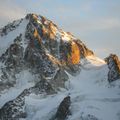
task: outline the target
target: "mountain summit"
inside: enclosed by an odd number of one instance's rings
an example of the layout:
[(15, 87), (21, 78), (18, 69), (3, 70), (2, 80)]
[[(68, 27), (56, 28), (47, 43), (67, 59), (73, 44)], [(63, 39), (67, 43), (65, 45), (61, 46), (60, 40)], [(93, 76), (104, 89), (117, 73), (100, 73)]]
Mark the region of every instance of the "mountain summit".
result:
[[(120, 110), (118, 106), (113, 113), (112, 106), (120, 105), (119, 94), (115, 91), (119, 90), (119, 81), (116, 81), (119, 79), (120, 71), (117, 69), (115, 69), (119, 62), (116, 62), (111, 73), (111, 67), (109, 58), (116, 58), (114, 57), (108, 57), (105, 61), (98, 58), (93, 53), (81, 40), (77, 38), (69, 32), (64, 31), (51, 21), (44, 17), (40, 15), (32, 14), (27, 14), (25, 18), (11, 22), (4, 27), (0, 29), (0, 109), (0, 120), (39, 120), (79, 120), (77, 119), (86, 120), (113, 120), (113, 117), (120, 119)], [(108, 117), (106, 109), (109, 107), (112, 113), (112, 117)], [(117, 72), (118, 77), (111, 77), (114, 73), (114, 68)], [(109, 103), (105, 105), (105, 102)], [(106, 108), (103, 108), (104, 104)], [(112, 85), (109, 83), (113, 82)], [(114, 86), (113, 89), (110, 87)]]
[[(9, 68), (16, 69), (14, 68), (19, 69), (18, 68), (23, 66), (26, 68), (31, 68), (34, 72), (40, 73), (40, 76), (47, 78), (53, 78), (57, 72), (59, 68), (63, 68), (65, 69), (72, 74), (78, 73), (79, 69), (80, 59), (85, 57), (89, 55), (93, 55), (93, 52), (86, 47), (82, 41), (81, 41), (72, 35), (71, 33), (65, 32), (57, 27), (53, 22), (49, 20), (42, 16), (34, 14), (28, 14), (25, 18), (14, 22), (7, 25), (3, 28), (0, 31), (1, 38), (1, 42), (2, 42), (0, 46), (1, 47), (1, 51), (0, 55), (1, 55), (0, 59), (4, 65)], [(34, 69), (38, 69), (37, 70), (33, 70)]]

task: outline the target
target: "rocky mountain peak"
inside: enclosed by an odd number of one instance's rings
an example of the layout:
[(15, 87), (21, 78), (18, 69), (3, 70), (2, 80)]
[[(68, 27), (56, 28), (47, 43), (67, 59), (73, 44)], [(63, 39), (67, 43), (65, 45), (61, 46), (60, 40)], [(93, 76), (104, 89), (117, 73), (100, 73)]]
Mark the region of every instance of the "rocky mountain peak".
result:
[[(25, 97), (31, 94), (35, 94), (36, 95), (40, 94), (44, 94), (48, 95), (57, 93), (62, 88), (67, 89), (65, 87), (65, 83), (69, 78), (68, 73), (75, 76), (80, 73), (80, 69), (81, 59), (85, 58), (88, 56), (92, 56), (93, 52), (86, 47), (84, 43), (69, 32), (65, 32), (61, 29), (55, 24), (53, 22), (42, 16), (34, 14), (27, 14), (25, 18), (10, 23), (1, 29), (0, 30), (0, 59), (0, 95), (3, 92), (20, 85), (19, 83), (23, 81), (23, 86), (22, 90), (15, 99), (7, 102), (1, 107), (0, 112), (0, 119), (4, 119), (6, 120), (10, 118), (12, 120), (18, 118), (22, 118), (26, 117), (25, 106)], [(22, 74), (27, 74), (24, 79), (22, 81)], [(28, 83), (30, 86), (28, 87)]]
[[(88, 49), (84, 43), (69, 32), (66, 32), (61, 29), (53, 22), (49, 20), (45, 17), (40, 15), (34, 14), (27, 14), (25, 18), (11, 22), (4, 27), (0, 29), (0, 120), (66, 120), (120, 120), (120, 107), (119, 91), (120, 87), (119, 80), (110, 84), (109, 82), (111, 82), (120, 78), (120, 63), (117, 56), (112, 54), (104, 60), (102, 60), (94, 55), (92, 51)], [(107, 67), (106, 62), (108, 65)]]
[[(47, 51), (49, 51), (50, 54), (57, 58), (63, 63), (75, 64), (79, 64), (80, 58), (80, 56), (82, 56), (84, 57), (88, 55), (93, 55), (93, 52), (88, 49), (82, 42), (82, 41), (78, 39), (70, 33), (69, 32), (65, 32), (57, 27), (57, 25), (53, 23), (53, 22), (42, 16), (34, 14), (28, 14), (26, 17), (26, 19), (29, 19), (29, 24), (28, 22), (27, 29), (28, 27), (30, 31), (31, 30), (33, 36), (31, 36), (32, 37), (37, 39), (39, 44), (43, 44), (45, 47)], [(30, 36), (29, 34), (28, 36), (26, 32), (26, 38), (27, 36), (31, 37)], [(64, 54), (63, 55), (63, 50), (66, 53)], [(33, 38), (28, 38), (28, 39), (32, 39)]]
[(39, 79), (46, 79), (46, 82), (52, 84), (51, 87), (54, 86), (54, 88), (58, 89), (58, 87), (64, 87), (64, 83), (68, 80), (68, 76), (65, 71), (69, 72), (71, 75), (75, 75), (79, 73), (80, 71), (80, 63), (81, 59), (86, 57), (87, 56), (93, 55), (93, 52), (86, 47), (84, 43), (69, 32), (65, 32), (61, 29), (55, 24), (54, 23), (43, 16), (35, 14), (27, 14), (25, 18), (19, 20), (13, 21), (14, 22), (8, 24), (4, 27), (0, 29), (0, 40), (4, 42), (0, 45), (1, 48), (4, 48), (0, 50), (0, 62), (2, 66), (1, 67), (0, 86), (1, 84), (0, 90), (2, 91), (7, 88), (8, 89), (12, 87), (16, 84), (17, 74), (24, 70), (29, 70), (31, 73), (39, 76)]

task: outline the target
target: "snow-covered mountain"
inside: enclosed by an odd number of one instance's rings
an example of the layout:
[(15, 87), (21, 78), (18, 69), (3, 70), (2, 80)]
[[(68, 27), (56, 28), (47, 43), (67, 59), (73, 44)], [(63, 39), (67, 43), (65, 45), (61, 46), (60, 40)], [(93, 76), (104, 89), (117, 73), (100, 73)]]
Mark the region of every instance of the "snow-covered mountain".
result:
[(55, 24), (53, 22), (42, 16), (34, 14), (28, 14), (25, 18), (18, 20), (12, 22), (0, 29), (0, 120), (120, 120), (120, 64), (119, 60), (117, 56), (112, 54), (104, 60), (102, 60), (94, 55), (94, 53), (89, 49), (88, 49), (84, 43), (69, 32), (65, 32), (61, 29)]

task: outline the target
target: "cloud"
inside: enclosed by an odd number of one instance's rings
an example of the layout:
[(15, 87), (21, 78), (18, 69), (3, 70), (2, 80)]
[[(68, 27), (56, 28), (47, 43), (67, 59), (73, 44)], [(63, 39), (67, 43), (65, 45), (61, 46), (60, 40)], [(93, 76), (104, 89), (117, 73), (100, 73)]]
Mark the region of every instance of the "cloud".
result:
[(101, 57), (101, 58), (105, 58), (112, 53), (118, 55), (116, 56), (120, 57), (119, 49), (105, 48), (100, 47), (102, 48), (97, 48), (93, 51), (95, 51), (95, 55)]
[(76, 32), (78, 31), (87, 32), (99, 30), (108, 30), (113, 29), (120, 28), (120, 22), (119, 22), (120, 20), (117, 18), (109, 18), (105, 17), (107, 18), (101, 18), (87, 19), (80, 19), (82, 20), (78, 19), (74, 19), (72, 22), (72, 19), (70, 24), (70, 22), (65, 24), (65, 27), (71, 29), (71, 30)]
[(0, 1), (0, 10), (1, 8), (0, 13), (0, 26), (4, 26), (2, 25), (7, 24), (5, 23), (13, 20), (18, 19), (24, 16), (25, 15), (25, 11), (20, 7), (16, 4), (14, 3), (16, 2), (12, 2), (9, 0), (5, 0), (7, 1)]
[[(92, 24), (95, 24), (93, 28), (96, 29), (102, 29), (100, 30), (104, 29), (102, 30), (107, 29), (112, 29), (118, 27), (120, 28), (120, 23), (118, 18), (103, 18), (101, 19), (100, 19), (94, 23)], [(98, 27), (95, 27), (96, 26)]]

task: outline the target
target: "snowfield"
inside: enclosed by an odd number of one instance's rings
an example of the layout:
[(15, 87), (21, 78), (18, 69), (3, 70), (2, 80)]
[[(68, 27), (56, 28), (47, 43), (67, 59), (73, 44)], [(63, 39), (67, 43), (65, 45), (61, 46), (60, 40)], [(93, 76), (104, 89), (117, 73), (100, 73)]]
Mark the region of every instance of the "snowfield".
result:
[[(71, 97), (71, 114), (68, 118), (68, 120), (79, 120), (83, 118), (85, 118), (83, 120), (94, 120), (93, 118), (89, 119), (86, 116), (90, 114), (91, 115), (95, 116), (99, 120), (120, 120), (120, 95), (119, 80), (114, 82), (111, 84), (108, 83), (107, 78), (108, 70), (107, 66), (104, 61), (94, 56), (81, 60), (81, 71), (79, 75), (75, 77), (76, 76), (73, 76), (69, 75), (69, 80), (66, 84), (66, 86), (67, 90), (63, 89), (62, 91), (57, 94), (51, 95), (36, 95), (32, 94), (25, 99), (26, 105), (26, 109), (28, 116), (26, 119), (20, 119), (23, 120), (50, 120), (50, 118), (54, 115), (57, 110), (57, 108), (62, 100), (68, 95), (72, 96)], [(19, 83), (17, 83), (16, 88), (11, 88), (9, 91), (4, 94), (0, 96), (0, 106), (2, 106), (5, 102), (10, 100), (16, 97), (26, 86), (31, 81), (27, 81), (25, 80), (29, 77), (30, 80), (30, 77), (32, 82), (32, 76), (30, 76), (28, 71), (23, 71), (22, 76), (23, 74), (23, 80), (19, 80)], [(19, 78), (21, 76), (18, 76), (18, 80)]]

